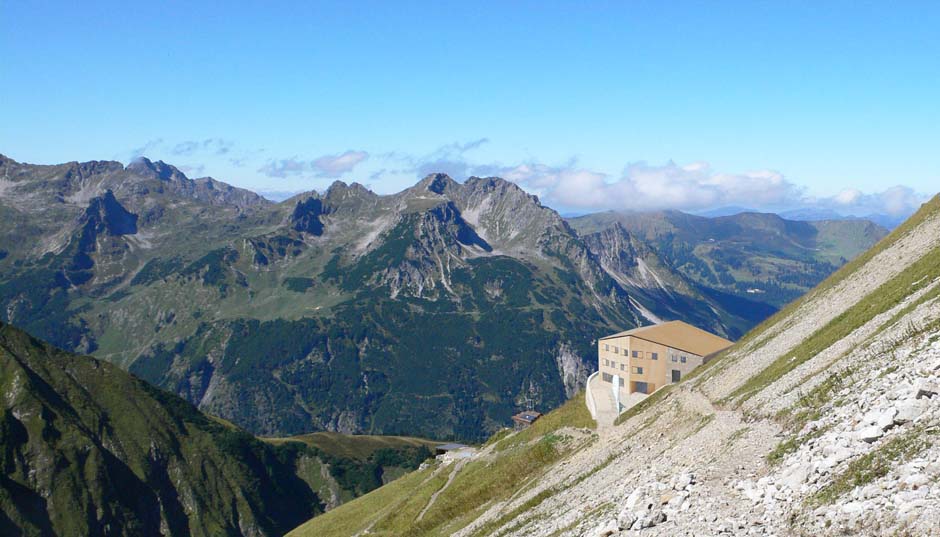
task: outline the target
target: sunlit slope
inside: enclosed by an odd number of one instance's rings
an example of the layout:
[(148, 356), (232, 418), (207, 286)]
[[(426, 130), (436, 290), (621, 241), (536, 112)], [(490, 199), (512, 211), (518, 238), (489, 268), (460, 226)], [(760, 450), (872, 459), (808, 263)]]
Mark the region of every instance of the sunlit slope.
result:
[(482, 447), (478, 456), (465, 462), (455, 462), (445, 465), (437, 462), (353, 501), (309, 522), (289, 534), (296, 536), (347, 536), (368, 530), (370, 535), (449, 535), (473, 520), (494, 501), (505, 500), (524, 488), (534, 486), (554, 464), (597, 440), (597, 435), (592, 430), (594, 425), (586, 408), (583, 393), (545, 416), (532, 427), (520, 432), (503, 431)]

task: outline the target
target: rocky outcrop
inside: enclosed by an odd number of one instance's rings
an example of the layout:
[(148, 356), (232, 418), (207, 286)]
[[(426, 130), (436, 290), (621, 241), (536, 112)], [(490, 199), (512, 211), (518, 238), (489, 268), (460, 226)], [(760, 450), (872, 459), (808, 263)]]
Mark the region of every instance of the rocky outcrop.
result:
[(97, 236), (98, 234), (105, 233), (111, 236), (132, 235), (137, 233), (137, 222), (138, 216), (128, 211), (116, 200), (112, 191), (108, 189), (103, 195), (93, 198), (84, 212), (80, 219), (80, 225), (91, 235)]
[(144, 157), (139, 157), (129, 164), (126, 169), (128, 175), (142, 178), (155, 179), (159, 182), (155, 188), (159, 189), (166, 188), (175, 194), (193, 198), (200, 201), (211, 205), (230, 206), (242, 209), (265, 206), (271, 203), (256, 193), (220, 182), (210, 177), (192, 180), (177, 168), (162, 161), (153, 162)]
[(576, 355), (568, 344), (561, 344), (558, 349), (555, 356), (558, 372), (564, 386), (566, 397), (571, 398), (578, 392), (584, 389), (586, 381), (592, 370), (580, 356)]
[(323, 234), (323, 224), (320, 218), (323, 213), (323, 207), (322, 200), (315, 196), (312, 196), (302, 201), (298, 201), (292, 214), (291, 213), (290, 224), (294, 230), (313, 235), (318, 236)]

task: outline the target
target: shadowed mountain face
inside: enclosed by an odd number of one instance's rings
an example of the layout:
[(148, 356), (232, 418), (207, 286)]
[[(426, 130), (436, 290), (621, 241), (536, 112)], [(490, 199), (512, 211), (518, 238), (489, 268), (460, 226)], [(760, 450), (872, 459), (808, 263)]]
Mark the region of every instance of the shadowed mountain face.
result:
[[(125, 168), (119, 163), (98, 162), (37, 166), (0, 158), (0, 317), (64, 348), (85, 352), (114, 363), (256, 433), (287, 434), (323, 430), (480, 439), (523, 407), (553, 408), (572, 395), (595, 365), (593, 342), (599, 335), (661, 320), (682, 319), (733, 339), (771, 313), (786, 297), (770, 299), (771, 279), (761, 295), (740, 290), (764, 278), (739, 268), (741, 256), (763, 255), (768, 245), (741, 243), (730, 230), (704, 255), (698, 250), (710, 242), (666, 219), (587, 226), (579, 219), (569, 222), (512, 183), (496, 178), (470, 178), (462, 184), (438, 173), (395, 195), (378, 195), (357, 184), (334, 183), (324, 194), (302, 194), (278, 204), (210, 179), (190, 180), (173, 166), (143, 159)], [(805, 251), (822, 258), (804, 278), (820, 278), (879, 236), (858, 231), (868, 223), (802, 224), (779, 220), (765, 232), (790, 246), (773, 250), (776, 265), (794, 264), (791, 275), (809, 266)], [(765, 225), (748, 223), (735, 228), (744, 235)], [(703, 219), (718, 230), (733, 229), (731, 224)], [(794, 297), (801, 289), (779, 284)], [(856, 241), (846, 248), (841, 238), (851, 235)]]
[(153, 387), (109, 363), (55, 349), (10, 326), (0, 323), (0, 387), (5, 395), (0, 414), (0, 449), (4, 469), (0, 482), (0, 535), (238, 535), (255, 536), (280, 535), (304, 520), (376, 488), (420, 464), (430, 453), (425, 442), (418, 439), (320, 436), (262, 441), (228, 423), (206, 416), (185, 400)]
[(295, 465), (304, 458), (314, 464), (318, 460), (298, 445), (276, 448), (264, 444), (245, 433), (207, 418), (186, 402), (151, 387), (107, 363), (58, 351), (7, 325), (0, 325), (0, 382), (5, 393), (0, 434), (5, 466), (0, 485), (0, 530), (3, 534), (116, 535), (279, 535), (303, 519), (322, 512), (322, 505), (312, 487), (295, 473)]

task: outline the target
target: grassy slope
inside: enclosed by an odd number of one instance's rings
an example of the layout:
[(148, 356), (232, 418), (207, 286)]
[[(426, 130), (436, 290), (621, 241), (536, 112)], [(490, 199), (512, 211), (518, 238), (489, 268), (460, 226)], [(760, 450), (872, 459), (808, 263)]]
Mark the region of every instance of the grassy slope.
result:
[(292, 441), (299, 441), (316, 448), (333, 456), (360, 459), (366, 459), (376, 451), (383, 448), (395, 448), (425, 446), (432, 449), (442, 442), (420, 438), (400, 436), (362, 435), (349, 435), (332, 432), (319, 432), (283, 438), (262, 438), (262, 440), (276, 445)]
[(594, 424), (584, 404), (584, 395), (580, 394), (552, 412), (548, 413), (528, 429), (513, 434), (499, 433), (486, 446), (492, 455), (473, 460), (465, 465), (455, 476), (452, 483), (439, 495), (420, 521), (416, 520), (432, 495), (443, 487), (453, 467), (448, 467), (438, 470), (437, 465), (409, 474), (394, 482), (340, 507), (297, 528), (290, 535), (297, 537), (312, 536), (322, 537), (347, 536), (371, 527), (371, 535), (449, 535), (469, 522), (492, 502), (507, 498), (541, 476), (550, 465), (585, 441), (568, 438), (561, 429), (568, 427), (583, 429), (593, 428)]
[(0, 384), (5, 394), (0, 441), (4, 474), (0, 482), (0, 534), (34, 533), (72, 535), (115, 533), (143, 534), (161, 525), (172, 535), (221, 535), (252, 531), (262, 535), (276, 535), (323, 509), (309, 485), (295, 473), (295, 465), (309, 455), (295, 446), (270, 447), (239, 430), (210, 419), (185, 401), (154, 388), (107, 363), (57, 350), (8, 325), (0, 325)]

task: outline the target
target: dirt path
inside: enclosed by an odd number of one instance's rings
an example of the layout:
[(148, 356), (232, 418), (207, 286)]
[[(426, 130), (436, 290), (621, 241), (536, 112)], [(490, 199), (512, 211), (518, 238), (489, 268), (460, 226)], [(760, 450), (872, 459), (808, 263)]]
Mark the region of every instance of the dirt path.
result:
[(586, 397), (593, 397), (596, 407), (596, 418), (598, 433), (601, 434), (614, 425), (617, 416), (611, 391), (610, 384), (603, 382), (599, 376), (595, 376), (588, 382)]
[(427, 512), (433, 505), (440, 494), (450, 486), (459, 471), (461, 470), (467, 459), (462, 459), (454, 463), (454, 466), (445, 484), (431, 496), (427, 504), (417, 516), (416, 521), (421, 521)]

